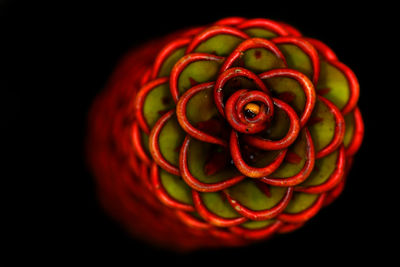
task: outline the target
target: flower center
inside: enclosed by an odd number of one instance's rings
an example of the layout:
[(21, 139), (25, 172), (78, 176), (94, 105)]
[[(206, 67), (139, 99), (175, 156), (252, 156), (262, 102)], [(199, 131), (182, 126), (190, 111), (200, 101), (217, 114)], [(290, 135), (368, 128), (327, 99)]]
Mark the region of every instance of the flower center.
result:
[(257, 115), (259, 114), (260, 110), (260, 105), (259, 105), (255, 103), (248, 103), (244, 108), (244, 115), (248, 118), (252, 119), (253, 118)]
[(228, 98), (225, 107), (225, 114), (229, 123), (236, 131), (249, 134), (258, 133), (266, 128), (273, 115), (273, 102), (270, 96), (263, 91), (242, 89), (237, 91)]

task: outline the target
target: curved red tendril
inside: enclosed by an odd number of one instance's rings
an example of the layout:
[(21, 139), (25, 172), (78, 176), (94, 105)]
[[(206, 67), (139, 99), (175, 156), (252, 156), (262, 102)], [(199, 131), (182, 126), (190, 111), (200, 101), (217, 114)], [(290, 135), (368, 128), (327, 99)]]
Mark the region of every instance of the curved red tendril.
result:
[(265, 92), (265, 93), (270, 94), (268, 89), (258, 76), (249, 70), (238, 67), (234, 68), (231, 68), (220, 74), (215, 84), (214, 89), (214, 101), (218, 110), (221, 115), (225, 117), (224, 109), (223, 96), (223, 88), (226, 83), (231, 79), (238, 77), (245, 77), (254, 81), (258, 88)]
[(325, 197), (326, 193), (322, 193), (324, 194), (319, 195), (317, 199), (312, 206), (301, 212), (292, 214), (288, 213), (281, 213), (277, 218), (282, 221), (284, 222), (291, 223), (301, 223), (306, 221), (310, 219), (318, 213), (324, 202)]
[(230, 219), (221, 217), (209, 211), (205, 205), (204, 205), (200, 195), (196, 190), (192, 190), (193, 201), (197, 211), (202, 218), (207, 221), (213, 225), (220, 227), (229, 227), (238, 225), (243, 223), (248, 220), (246, 219), (248, 218), (242, 217), (234, 218)]
[(150, 134), (150, 130), (143, 113), (143, 108), (145, 100), (150, 91), (164, 83), (168, 82), (168, 77), (163, 77), (157, 79), (150, 82), (144, 86), (142, 88), (137, 94), (135, 100), (135, 113), (137, 121), (139, 126), (146, 134)]
[(291, 177), (286, 178), (264, 177), (260, 178), (260, 181), (274, 186), (294, 186), (299, 184), (306, 180), (309, 176), (314, 168), (315, 159), (315, 155), (313, 142), (311, 136), (311, 135), (308, 130), (308, 129), (305, 128), (306, 139), (307, 143), (307, 159), (301, 171), (297, 174)]
[(175, 64), (171, 72), (170, 77), (170, 89), (172, 97), (175, 103), (177, 103), (179, 99), (178, 79), (181, 73), (189, 64), (194, 62), (197, 61), (221, 61), (225, 58), (205, 53), (193, 53), (184, 56)]
[(170, 173), (177, 176), (180, 176), (180, 172), (178, 167), (173, 165), (166, 160), (162, 154), (159, 145), (158, 137), (163, 127), (172, 116), (175, 115), (175, 111), (171, 110), (162, 116), (156, 123), (150, 133), (149, 138), (149, 149), (152, 156), (154, 160), (161, 168)]
[(281, 59), (285, 66), (287, 66), (286, 60), (284, 56), (277, 46), (272, 42), (268, 40), (261, 38), (252, 38), (246, 40), (237, 46), (235, 50), (227, 57), (220, 69), (220, 73), (221, 73), (227, 70), (232, 67), (233, 63), (243, 55), (246, 50), (257, 48), (263, 48), (270, 51), (274, 54), (280, 59)]
[(133, 148), (136, 153), (136, 154), (143, 162), (149, 166), (151, 165), (151, 161), (148, 155), (144, 149), (142, 144), (142, 140), (139, 127), (137, 123), (134, 123), (132, 127), (132, 142)]
[(229, 231), (225, 230), (230, 228), (225, 228), (215, 227), (211, 229), (210, 228), (210, 233), (214, 236), (219, 238), (224, 239), (231, 244), (240, 244), (242, 245), (247, 243), (246, 240), (245, 240), (239, 236), (236, 235)]
[(339, 184), (343, 177), (345, 172), (344, 173), (345, 168), (346, 158), (344, 146), (342, 145), (340, 149), (339, 148), (339, 153), (336, 165), (336, 169), (335, 170), (325, 182), (319, 185), (309, 186), (304, 187), (302, 186), (301, 185), (295, 188), (295, 191), (307, 193), (312, 194), (318, 194), (329, 191)]
[(264, 239), (270, 236), (276, 232), (281, 226), (283, 224), (281, 221), (277, 221), (272, 224), (264, 228), (260, 229), (253, 230), (244, 228), (239, 226), (230, 227), (229, 230), (234, 233), (247, 239), (254, 239), (252, 240)]
[(302, 36), (301, 32), (292, 26), (283, 22), (279, 21), (279, 24), (284, 27), (291, 37), (292, 36), (296, 37), (300, 37)]
[(306, 96), (306, 101), (305, 105), (304, 110), (300, 118), (300, 123), (301, 127), (304, 127), (310, 117), (315, 106), (316, 99), (316, 95), (315, 91), (314, 86), (307, 76), (300, 72), (295, 70), (289, 69), (274, 69), (269, 71), (259, 74), (261, 80), (267, 79), (275, 77), (286, 77), (291, 78), (297, 81), (301, 86)]
[(230, 205), (240, 214), (246, 218), (256, 221), (272, 219), (282, 212), (286, 208), (290, 201), (293, 193), (293, 187), (288, 187), (287, 191), (283, 197), (280, 202), (273, 207), (269, 209), (258, 211), (252, 210), (239, 203), (238, 201), (233, 199), (226, 191), (223, 191)]
[(290, 36), (287, 36), (283, 37), (277, 37), (270, 40), (276, 44), (291, 44), (296, 46), (301, 49), (304, 53), (306, 53), (309, 58), (311, 61), (313, 72), (312, 80), (315, 85), (317, 84), (320, 73), (320, 65), (319, 56), (317, 50), (307, 41), (303, 38), (296, 37)]
[(181, 37), (189, 37), (194, 38), (192, 37), (198, 34), (202, 31), (206, 29), (206, 27), (202, 26), (198, 26), (200, 27), (196, 27), (188, 29), (183, 33)]
[(332, 138), (331, 142), (319, 151), (316, 152), (316, 159), (322, 158), (323, 157), (331, 153), (337, 149), (341, 144), (343, 140), (345, 132), (345, 122), (341, 112), (340, 111), (334, 104), (325, 98), (321, 96), (318, 96), (318, 99), (321, 101), (327, 106), (334, 117), (336, 122), (335, 127), (334, 137)]
[(359, 149), (362, 143), (363, 138), (364, 134), (364, 125), (361, 113), (358, 107), (352, 112), (354, 112), (353, 116), (354, 116), (355, 127), (352, 139), (350, 143), (346, 149), (346, 156), (349, 157), (354, 155)]
[(178, 39), (173, 41), (163, 48), (155, 59), (152, 71), (152, 73), (151, 77), (154, 79), (157, 77), (162, 66), (166, 59), (177, 50), (186, 46), (190, 43), (191, 39), (189, 38), (184, 38), (182, 39)]
[(191, 124), (188, 119), (186, 114), (186, 110), (187, 104), (192, 97), (196, 94), (204, 90), (210, 89), (214, 86), (214, 82), (209, 82), (211, 83), (206, 83), (197, 85), (191, 88), (184, 93), (180, 98), (177, 104), (176, 109), (176, 113), (178, 121), (180, 125), (183, 129), (187, 133), (194, 138), (205, 142), (220, 145), (226, 147), (228, 143), (224, 140), (206, 133), (198, 129)]
[(140, 86), (142, 86), (146, 84), (148, 82), (149, 82), (151, 74), (151, 70), (150, 68), (148, 69), (147, 70), (142, 77), (141, 81), (140, 82)]
[(312, 44), (317, 50), (320, 55), (325, 59), (332, 61), (336, 61), (337, 60), (337, 56), (336, 55), (327, 45), (320, 41), (312, 38), (307, 38), (306, 36), (305, 40), (306, 40)]
[(258, 148), (264, 150), (277, 150), (284, 149), (290, 146), (296, 140), (298, 135), (300, 131), (300, 125), (299, 120), (295, 111), (287, 104), (279, 99), (273, 98), (274, 105), (281, 109), (285, 111), (289, 118), (290, 122), (289, 129), (287, 133), (282, 139), (278, 140), (268, 140), (260, 137), (256, 135), (244, 135), (243, 138), (246, 143), (250, 145)]
[(350, 93), (350, 97), (348, 101), (345, 106), (341, 109), (342, 114), (345, 115), (351, 111), (356, 107), (359, 97), (359, 84), (357, 79), (354, 73), (349, 67), (342, 63), (338, 61), (330, 61), (329, 63), (331, 64), (342, 72), (345, 76), (348, 82)]
[[(263, 130), (267, 127), (267, 122), (270, 121), (274, 111), (272, 99), (268, 95), (261, 91), (251, 91), (244, 89), (236, 91), (232, 96), (230, 96), (225, 106), (225, 115), (227, 120), (232, 127), (239, 132), (250, 134), (258, 133)], [(260, 111), (255, 117), (251, 119), (247, 118), (244, 114), (244, 106), (247, 104), (254, 102), (261, 103)]]
[(265, 29), (269, 31), (274, 31), (272, 32), (279, 34), (277, 35), (285, 36), (289, 35), (288, 31), (279, 23), (271, 20), (259, 18), (255, 18), (257, 19), (250, 19), (245, 21), (237, 26), (237, 28), (241, 29), (256, 28), (260, 28)]
[(260, 168), (249, 166), (242, 158), (239, 146), (238, 134), (232, 129), (230, 137), (230, 146), (231, 156), (236, 167), (240, 172), (251, 178), (259, 178), (270, 175), (272, 173), (278, 168), (284, 159), (287, 151), (287, 149), (281, 150), (273, 161), (269, 165)]
[(151, 181), (154, 191), (155, 195), (157, 196), (159, 200), (169, 207), (184, 211), (192, 212), (195, 211), (195, 210), (193, 206), (176, 200), (171, 197), (170, 196), (165, 190), (161, 183), (157, 164), (153, 163), (151, 167), (151, 171), (150, 173), (151, 177)]
[(233, 26), (241, 23), (245, 21), (245, 19), (241, 17), (230, 17), (222, 19), (221, 19), (214, 23), (214, 25), (218, 25)]
[(248, 39), (249, 37), (247, 34), (235, 28), (234, 28), (227, 26), (211, 26), (206, 30), (195, 36), (189, 45), (186, 51), (186, 54), (188, 54), (195, 50), (198, 45), (215, 36), (221, 34), (231, 35), (234, 36), (244, 39)]
[(201, 221), (197, 219), (192, 216), (181, 210), (176, 210), (176, 213), (181, 220), (182, 221), (189, 226), (199, 229), (209, 229), (213, 228), (213, 226), (205, 222), (201, 222)]
[(190, 141), (190, 137), (188, 135), (184, 141), (182, 145), (179, 158), (181, 175), (187, 184), (192, 188), (201, 192), (216, 192), (227, 188), (232, 186), (236, 184), (246, 177), (243, 175), (235, 176), (226, 180), (220, 182), (212, 183), (204, 183), (195, 178), (190, 172), (189, 167), (187, 163), (188, 151)]
[(277, 232), (280, 233), (288, 233), (298, 229), (304, 225), (304, 223), (290, 224), (291, 223), (287, 224), (286, 223), (284, 224), (279, 228)]
[(345, 184), (346, 177), (345, 179), (342, 179), (340, 183), (334, 188), (331, 191), (327, 192), (327, 194), (323, 205), (326, 206), (332, 203), (342, 192), (344, 188)]

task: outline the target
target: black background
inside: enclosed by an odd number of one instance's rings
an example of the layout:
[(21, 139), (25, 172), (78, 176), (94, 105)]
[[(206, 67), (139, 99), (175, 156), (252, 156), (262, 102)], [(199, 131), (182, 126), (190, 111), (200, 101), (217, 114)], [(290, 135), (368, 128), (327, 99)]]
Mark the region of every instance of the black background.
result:
[[(389, 190), (396, 177), (390, 170), (388, 151), (395, 145), (387, 134), (393, 130), (387, 123), (399, 113), (391, 110), (390, 101), (395, 99), (393, 85), (386, 83), (393, 77), (388, 63), (394, 56), (396, 29), (391, 7), (383, 3), (352, 6), (347, 2), (322, 2), (311, 4), (263, 1), (222, 2), (192, 1), (183, 3), (146, 1), (122, 5), (111, 2), (103, 4), (86, 2), (28, 3), (13, 1), (1, 1), (1, 8), (3, 75), (1, 109), (4, 146), (7, 156), (6, 166), (12, 168), (12, 174), (8, 176), (13, 183), (12, 197), (7, 198), (12, 215), (8, 217), (19, 229), (12, 232), (14, 244), (10, 246), (22, 256), (30, 250), (37, 259), (49, 259), (54, 256), (60, 262), (84, 256), (91, 261), (98, 259), (123, 260), (135, 265), (142, 259), (148, 264), (159, 262), (191, 265), (195, 263), (229, 265), (236, 263), (252, 265), (277, 263), (282, 264), (300, 262), (312, 264), (335, 261), (344, 262), (351, 260), (358, 263), (371, 260), (386, 261), (389, 256), (389, 240), (394, 239), (394, 230), (390, 225), (392, 213), (382, 208), (389, 206)], [(97, 204), (93, 179), (86, 166), (83, 150), (86, 130), (87, 113), (94, 98), (103, 88), (119, 59), (131, 48), (150, 39), (185, 27), (206, 24), (227, 16), (262, 17), (286, 22), (298, 28), (304, 35), (322, 40), (332, 48), (340, 59), (357, 74), (361, 90), (359, 103), (365, 122), (365, 137), (363, 145), (357, 155), (344, 192), (333, 204), (324, 209), (301, 229), (291, 234), (277, 236), (269, 241), (242, 248), (198, 251), (186, 254), (179, 254), (156, 248), (130, 237), (111, 219), (106, 216)], [(23, 219), (16, 219), (15, 214), (22, 215)]]

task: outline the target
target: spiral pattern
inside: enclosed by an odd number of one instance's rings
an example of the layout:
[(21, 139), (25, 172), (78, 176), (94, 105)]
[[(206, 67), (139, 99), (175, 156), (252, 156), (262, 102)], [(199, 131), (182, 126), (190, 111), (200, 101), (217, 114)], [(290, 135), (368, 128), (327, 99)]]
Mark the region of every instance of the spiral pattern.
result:
[[(156, 45), (140, 49), (143, 59), (138, 59), (138, 54), (133, 54), (119, 73), (131, 77), (127, 80), (138, 83), (126, 90), (126, 82), (121, 83), (120, 90), (115, 89), (123, 76), (114, 79), (110, 92), (127, 102), (112, 119), (129, 120), (122, 126), (114, 127), (114, 142), (122, 144), (118, 153), (130, 159), (129, 168), (142, 186), (129, 189), (125, 184), (120, 189), (139, 194), (140, 187), (148, 190), (146, 198), (155, 197), (165, 206), (169, 217), (177, 218), (187, 226), (171, 227), (170, 232), (179, 232), (186, 236), (197, 236), (197, 242), (159, 234), (156, 239), (174, 240), (177, 247), (191, 244), (195, 247), (209, 246), (213, 243), (219, 245), (239, 245), (269, 237), (273, 234), (290, 232), (300, 227), (317, 213), (321, 207), (332, 202), (342, 191), (346, 175), (363, 138), (363, 122), (358, 108), (359, 86), (354, 73), (340, 61), (329, 47), (317, 40), (303, 37), (297, 30), (286, 24), (264, 19), (247, 19), (234, 17), (220, 20), (212, 25), (182, 31), (165, 38)], [(108, 197), (121, 198), (121, 194), (109, 189)], [(131, 228), (139, 229), (129, 224), (128, 216), (124, 215), (121, 220)], [(129, 135), (129, 142), (122, 138), (121, 129)], [(159, 51), (154, 60), (150, 55), (155, 51)], [(98, 180), (105, 185), (108, 178)], [(99, 164), (99, 160), (94, 160), (92, 165)], [(98, 108), (93, 117), (98, 116)]]

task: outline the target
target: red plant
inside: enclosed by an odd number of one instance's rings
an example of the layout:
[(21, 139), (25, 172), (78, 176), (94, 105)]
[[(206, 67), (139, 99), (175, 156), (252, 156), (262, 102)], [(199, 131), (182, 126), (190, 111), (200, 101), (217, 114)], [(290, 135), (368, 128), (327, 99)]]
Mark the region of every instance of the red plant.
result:
[(359, 86), (354, 73), (337, 59), (333, 51), (320, 41), (304, 37), (292, 26), (264, 19), (248, 19), (234, 17), (220, 20), (212, 25), (177, 32), (139, 47), (126, 56), (113, 75), (107, 88), (97, 99), (90, 114), (88, 157), (96, 178), (100, 198), (107, 211), (136, 236), (162, 246), (182, 250), (209, 247), (242, 245), (269, 237), (273, 234), (290, 232), (300, 227), (317, 213), (321, 207), (332, 202), (343, 190), (346, 175), (363, 138), (363, 122), (358, 108)]

